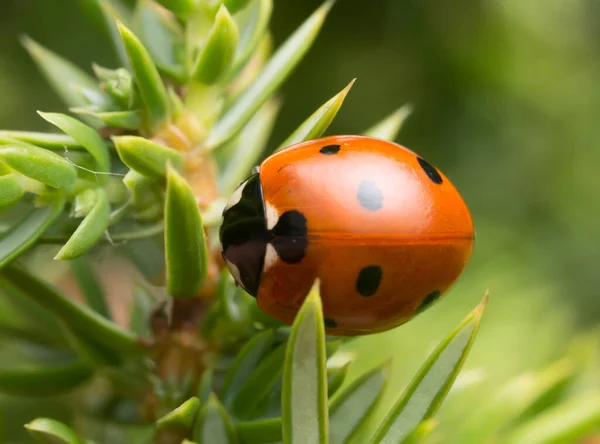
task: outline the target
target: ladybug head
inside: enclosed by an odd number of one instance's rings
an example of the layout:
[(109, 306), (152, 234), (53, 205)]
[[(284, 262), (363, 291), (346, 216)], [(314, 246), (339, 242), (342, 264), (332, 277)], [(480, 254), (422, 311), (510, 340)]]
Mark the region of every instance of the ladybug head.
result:
[(267, 233), (262, 192), (259, 174), (257, 173), (251, 176), (237, 188), (231, 197), (223, 213), (223, 222), (220, 229), (220, 239), (222, 247), (222, 256), (230, 272), (236, 281), (247, 292), (255, 297), (257, 296), (267, 245)]

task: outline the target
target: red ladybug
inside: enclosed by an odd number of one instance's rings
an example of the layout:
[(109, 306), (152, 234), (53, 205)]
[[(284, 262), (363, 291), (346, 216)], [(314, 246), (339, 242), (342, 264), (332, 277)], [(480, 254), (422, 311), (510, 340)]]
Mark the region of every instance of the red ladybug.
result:
[(470, 258), (474, 243), (474, 228), (470, 212), (457, 190), (439, 170), (410, 150), (393, 143), (369, 137), (353, 136), (332, 136), (297, 144), (272, 155), (263, 162), (258, 171), (239, 186), (228, 202), (220, 232), (223, 257), (236, 282), (255, 298), (262, 311), (290, 325), (315, 281), (319, 280), (327, 333), (333, 335), (362, 335), (388, 330), (405, 322), (434, 303), (458, 278)]

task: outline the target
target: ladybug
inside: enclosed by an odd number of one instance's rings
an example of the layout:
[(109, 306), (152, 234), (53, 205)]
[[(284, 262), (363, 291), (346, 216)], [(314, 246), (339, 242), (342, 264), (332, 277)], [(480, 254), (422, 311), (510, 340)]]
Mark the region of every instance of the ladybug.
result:
[(237, 188), (226, 205), (220, 230), (223, 258), (236, 282), (255, 298), (262, 311), (289, 325), (318, 278), (327, 334), (349, 336), (370, 334), (391, 329), (407, 321), (433, 304), (456, 280), (468, 263), (474, 244), (474, 228), (470, 212), (457, 190), (439, 170), (415, 153), (397, 144), (369, 137), (346, 135), (326, 137), (291, 146), (268, 157), (252, 175)]

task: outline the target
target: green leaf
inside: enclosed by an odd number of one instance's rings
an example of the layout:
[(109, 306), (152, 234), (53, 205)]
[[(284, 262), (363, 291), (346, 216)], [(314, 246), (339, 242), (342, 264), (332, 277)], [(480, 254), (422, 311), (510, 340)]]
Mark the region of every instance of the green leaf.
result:
[(30, 434), (38, 441), (42, 443), (53, 444), (85, 444), (83, 439), (77, 435), (73, 429), (58, 421), (47, 418), (38, 418), (25, 425), (25, 427)]
[(218, 198), (213, 200), (203, 212), (202, 210), (203, 225), (207, 228), (220, 226), (222, 219), (222, 213), (228, 201), (224, 198)]
[[(235, 61), (233, 66), (228, 75), (228, 84), (225, 99), (224, 107), (219, 114), (223, 114), (232, 107), (253, 82), (258, 78), (267, 62), (271, 57), (273, 53), (273, 39), (271, 33), (267, 31), (262, 37), (245, 65), (236, 68)], [(239, 72), (234, 72), (235, 68)]]
[(420, 444), (424, 443), (437, 427), (437, 422), (434, 418), (430, 418), (417, 426), (410, 435), (403, 440), (403, 444)]
[(128, 192), (134, 207), (134, 213), (136, 220), (142, 221), (146, 220), (150, 220), (154, 221), (162, 215), (164, 207), (164, 202), (162, 185), (156, 183), (156, 181), (141, 174), (133, 170), (129, 170), (123, 179), (123, 182)]
[[(96, 162), (99, 172), (107, 173), (111, 171), (110, 160), (108, 149), (104, 141), (97, 131), (69, 116), (63, 114), (53, 113), (43, 113), (38, 111), (38, 114), (44, 119), (57, 127), (77, 141), (90, 153)], [(98, 178), (102, 184), (106, 180), (106, 175), (99, 175)]]
[(169, 117), (169, 101), (166, 88), (148, 52), (136, 36), (124, 25), (119, 22), (118, 26), (130, 63), (141, 97), (145, 107), (145, 114), (151, 129), (156, 130), (162, 128), (168, 123)]
[[(115, 242), (142, 241), (146, 240), (149, 248), (161, 254), (159, 257), (149, 257), (147, 251), (142, 248), (137, 257), (130, 249), (127, 253), (131, 259), (137, 261), (134, 265), (144, 268), (150, 266), (149, 263), (153, 263), (155, 267), (160, 267), (159, 263), (162, 262), (162, 249), (157, 245), (159, 242), (158, 235), (162, 235), (164, 231), (164, 224), (162, 220), (152, 224), (139, 224), (135, 222), (128, 226), (116, 226), (110, 233), (110, 239)], [(154, 274), (147, 276), (152, 279), (156, 279), (160, 270), (156, 270)], [(140, 249), (140, 244), (136, 244), (135, 247)], [(126, 250), (121, 245), (121, 251)], [(147, 257), (142, 258), (144, 255)]]
[(172, 86), (168, 87), (169, 104), (173, 120), (178, 120), (182, 115), (185, 111), (185, 108), (182, 99)]
[(568, 395), (575, 381), (580, 375), (580, 371), (574, 362), (564, 360), (555, 363), (551, 365), (538, 374), (536, 380), (535, 389), (533, 395), (529, 400), (527, 407), (523, 413), (519, 416), (518, 421), (523, 422), (538, 414), (544, 410), (557, 404), (563, 400)]
[(10, 230), (0, 237), (0, 269), (1, 269), (33, 245), (37, 240), (58, 217), (61, 214), (65, 204), (64, 197), (50, 202), (47, 206), (34, 209), (11, 227)]
[(328, 443), (328, 425), (327, 390), (325, 343), (325, 338), (321, 300), (317, 291), (311, 291), (305, 300), (294, 321), (290, 338), (287, 345), (284, 367), (282, 399), (282, 417), (283, 439), (284, 444), (307, 443)]
[(212, 391), (213, 381), (214, 377), (212, 369), (208, 369), (204, 371), (204, 372), (198, 385), (197, 394), (201, 404), (205, 404), (209, 397), (209, 396)]
[(271, 100), (265, 103), (257, 112), (243, 129), (235, 142), (231, 155), (228, 156), (228, 161), (219, 177), (219, 190), (223, 196), (230, 196), (242, 180), (246, 178), (252, 167), (256, 165), (265, 149), (275, 123), (276, 118), (280, 109), (280, 102)]
[(418, 427), (420, 423), (432, 417), (440, 406), (451, 387), (463, 364), (473, 343), (478, 330), (481, 318), (488, 299), (487, 293), (483, 300), (439, 346), (434, 350), (393, 407), (375, 434), (372, 443), (395, 443), (400, 442), (407, 437)]
[(149, 319), (153, 304), (153, 299), (144, 287), (138, 284), (135, 287), (130, 317), (129, 326), (129, 330), (140, 336), (148, 335), (149, 331)]
[(223, 0), (223, 3), (232, 14), (244, 8), (249, 2), (249, 0)]
[(239, 352), (236, 358), (225, 377), (221, 391), (221, 398), (226, 407), (231, 408), (232, 402), (236, 397), (248, 378), (257, 367), (274, 342), (274, 334), (272, 330), (268, 330), (252, 337)]
[(224, 76), (230, 67), (233, 61), (239, 38), (237, 27), (235, 22), (224, 5), (221, 5), (216, 15), (215, 20), (207, 38), (206, 42), (195, 61), (191, 76), (194, 81), (209, 85), (215, 83)]
[[(43, 345), (46, 344), (53, 347), (64, 347), (65, 341), (60, 326), (59, 322), (50, 312), (29, 299), (11, 284), (4, 279), (0, 279), (0, 300), (3, 307), (2, 311), (6, 311), (11, 313), (11, 318), (21, 328), (31, 332), (35, 333), (38, 338), (37, 342)], [(58, 353), (65, 354), (62, 351)]]
[(346, 96), (356, 79), (354, 79), (341, 91), (329, 100), (318, 109), (295, 130), (277, 149), (277, 151), (295, 144), (318, 138), (325, 132), (335, 117), (343, 103)]
[(87, 109), (79, 108), (72, 108), (71, 111), (82, 116), (91, 116), (103, 122), (108, 127), (131, 130), (137, 130), (141, 128), (142, 124), (142, 117), (139, 110), (116, 111), (102, 112), (95, 112)]
[(382, 365), (363, 375), (355, 381), (331, 402), (329, 408), (330, 432), (329, 437), (332, 444), (348, 442), (353, 433), (362, 425), (381, 397), (389, 374), (389, 363)]
[(68, 192), (72, 191), (75, 185), (77, 178), (77, 173), (75, 169), (69, 162), (59, 155), (51, 151), (20, 142), (15, 142), (14, 144), (8, 145), (0, 145), (0, 160), (23, 175), (31, 178), (49, 186)]
[[(119, 73), (127, 73), (133, 82), (133, 78), (127, 69), (124, 68), (110, 69), (96, 63), (92, 63), (92, 68), (94, 71), (94, 73), (102, 83), (110, 82), (112, 80), (117, 80), (119, 77)], [(121, 39), (119, 36), (119, 40)]]
[(343, 384), (347, 375), (350, 363), (351, 362), (346, 362), (342, 365), (331, 368), (327, 367), (328, 385), (328, 396), (330, 397), (334, 395), (337, 391)]
[[(111, 109), (115, 107), (115, 104), (112, 97), (104, 92), (101, 92), (96, 89), (91, 89), (87, 88), (77, 85), (73, 85), (73, 89), (82, 97), (84, 101), (86, 106), (91, 109), (98, 111), (102, 111)], [(92, 122), (96, 127), (97, 122)]]
[(145, 176), (157, 178), (161, 178), (167, 176), (167, 164), (171, 164), (177, 169), (182, 170), (184, 162), (184, 157), (182, 153), (176, 150), (151, 141), (142, 137), (134, 136), (116, 136), (112, 138), (122, 162), (130, 168)]
[(22, 269), (13, 265), (0, 269), (0, 275), (20, 290), (23, 294), (47, 309), (64, 322), (73, 332), (77, 332), (81, 336), (89, 337), (108, 349), (130, 354), (138, 354), (142, 351), (137, 342), (137, 338), (129, 332), (123, 330), (115, 324), (99, 315), (89, 308), (80, 304)]
[(2, 350), (3, 355), (9, 355), (16, 358), (29, 357), (35, 358), (36, 353), (42, 352), (45, 360), (51, 361), (54, 359), (58, 360), (64, 358), (64, 338), (60, 337), (58, 340), (52, 336), (45, 335), (41, 330), (36, 328), (23, 314), (15, 311), (15, 307), (8, 303), (0, 301), (2, 310), (0, 312), (0, 333), (4, 338), (8, 338), (7, 343)]
[(208, 251), (202, 222), (197, 202), (192, 189), (185, 179), (170, 167), (167, 174), (167, 192), (165, 204), (165, 236), (166, 258), (167, 288), (170, 295), (184, 298), (196, 296), (197, 292), (206, 276), (208, 260)]
[(76, 281), (87, 303), (94, 311), (108, 319), (111, 319), (110, 311), (107, 304), (103, 289), (95, 274), (94, 270), (87, 258), (81, 257), (70, 262), (71, 268)]
[(238, 25), (239, 33), (239, 41), (233, 63), (228, 77), (231, 78), (237, 74), (246, 64), (254, 54), (261, 40), (267, 31), (273, 8), (273, 0), (252, 0), (246, 9), (240, 12), (234, 17)]
[(156, 421), (156, 428), (157, 432), (167, 431), (174, 432), (178, 432), (184, 434), (185, 436), (189, 435), (192, 430), (194, 422), (198, 414), (201, 405), (200, 400), (196, 397), (192, 397), (186, 401), (181, 405)]
[(141, 0), (137, 2), (133, 21), (136, 33), (148, 51), (159, 70), (179, 82), (183, 83), (185, 75), (183, 63), (184, 46), (185, 42), (184, 33), (175, 17), (150, 0)]
[(141, 101), (139, 100), (138, 93), (135, 87), (133, 77), (128, 70), (121, 68), (115, 70), (104, 68), (93, 63), (93, 68), (96, 75), (101, 81), (101, 86), (118, 104), (121, 108), (130, 110), (140, 105)]
[(39, 147), (56, 151), (75, 150), (82, 150), (83, 148), (80, 143), (68, 135), (48, 133), (23, 131), (18, 131), (0, 130), (0, 144), (9, 144), (16, 140), (38, 146)]
[(502, 442), (509, 444), (551, 444), (574, 443), (585, 438), (598, 429), (600, 422), (600, 393), (591, 393), (569, 401), (540, 414), (510, 433)]
[(56, 255), (54, 259), (65, 260), (70, 260), (78, 257), (86, 253), (104, 234), (110, 223), (110, 205), (106, 193), (103, 189), (99, 188), (95, 190), (96, 196), (96, 201), (93, 208), (82, 221), (71, 237)]
[(198, 1), (196, 0), (155, 0), (160, 4), (172, 12), (176, 15), (183, 20), (186, 20), (190, 14), (191, 14), (197, 9)]
[(0, 392), (16, 396), (33, 397), (44, 397), (62, 395), (80, 386), (90, 380), (93, 375), (93, 371), (79, 360), (60, 364), (46, 364), (38, 363), (34, 366), (19, 368), (0, 368)]
[(406, 104), (387, 117), (364, 132), (364, 135), (385, 140), (392, 141), (396, 138), (404, 122), (410, 115), (412, 111), (412, 105)]
[(247, 444), (279, 443), (282, 439), (282, 427), (281, 418), (271, 418), (273, 419), (258, 420), (247, 422), (237, 422), (235, 425), (238, 435), (242, 443)]
[[(164, 242), (162, 233), (164, 228), (164, 222), (160, 220), (160, 223), (151, 225), (145, 225), (143, 229), (147, 233), (142, 237), (137, 237), (137, 242), (130, 242), (121, 246), (119, 249), (120, 253), (127, 258), (148, 281), (153, 282), (159, 281), (160, 285), (163, 285), (164, 263)], [(125, 239), (130, 239), (132, 234), (136, 234), (137, 230), (134, 232), (126, 232), (127, 236)], [(112, 232), (110, 236), (114, 238)]]
[(313, 13), (295, 33), (282, 45), (265, 66), (261, 74), (214, 126), (206, 142), (206, 146), (210, 149), (220, 146), (235, 135), (245, 125), (268, 98), (274, 93), (293, 70), (309, 49), (316, 37), (333, 3), (332, 1), (328, 1)]
[(97, 200), (97, 195), (95, 189), (91, 188), (87, 188), (77, 194), (73, 202), (71, 212), (71, 216), (77, 218), (82, 218), (91, 212), (95, 205)]
[(22, 39), (22, 43), (41, 71), (50, 85), (62, 100), (66, 104), (70, 107), (85, 106), (87, 102), (73, 86), (77, 86), (97, 91), (101, 95), (96, 80), (78, 67), (51, 51), (45, 48), (27, 36)]
[(345, 342), (344, 338), (340, 339), (340, 337), (326, 337), (326, 355), (328, 358), (334, 355), (344, 343)]
[(75, 353), (79, 357), (91, 367), (95, 367), (104, 370), (105, 367), (117, 367), (122, 366), (124, 359), (123, 355), (119, 352), (112, 349), (109, 349), (90, 336), (75, 329), (70, 328), (64, 325), (61, 330), (66, 338), (69, 346)]
[(493, 436), (516, 422), (523, 422), (524, 417), (531, 417), (527, 412), (534, 413), (537, 405), (551, 394), (555, 394), (557, 389), (564, 388), (566, 384), (574, 378), (574, 367), (570, 361), (559, 361), (538, 374), (526, 373), (512, 379), (486, 402), (481, 404), (478, 409), (470, 414), (468, 420), (456, 425), (451, 434), (452, 442), (471, 443), (476, 443)]
[(231, 404), (231, 412), (237, 417), (243, 419), (250, 417), (253, 411), (268, 394), (280, 379), (283, 372), (283, 359), (285, 355), (285, 344), (282, 344), (263, 357), (257, 365), (255, 369), (244, 382), (239, 389)]
[(219, 315), (226, 323), (241, 323), (246, 319), (250, 322), (247, 315), (250, 306), (256, 306), (256, 299), (249, 295), (242, 289), (236, 285), (230, 273), (225, 268), (221, 273), (216, 292), (216, 300), (218, 301)]
[(234, 444), (239, 442), (238, 438), (231, 419), (214, 394), (215, 393), (211, 393), (206, 404), (199, 413), (194, 425), (194, 429), (192, 439), (199, 444)]
[(25, 191), (21, 182), (21, 180), (17, 174), (8, 174), (6, 175), (0, 176), (0, 208), (6, 207), (11, 205), (19, 201), (24, 194)]

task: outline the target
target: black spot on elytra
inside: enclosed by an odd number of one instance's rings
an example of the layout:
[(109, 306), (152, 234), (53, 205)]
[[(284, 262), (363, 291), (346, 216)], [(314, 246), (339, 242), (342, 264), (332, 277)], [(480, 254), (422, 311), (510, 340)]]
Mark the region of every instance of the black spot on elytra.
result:
[(437, 169), (425, 160), (419, 157), (417, 157), (418, 162), (431, 181), (436, 184), (442, 184), (443, 180)]
[(357, 197), (361, 205), (365, 208), (370, 211), (376, 211), (382, 208), (383, 204), (383, 197), (382, 193), (377, 184), (369, 180), (365, 180), (360, 183), (357, 193)]
[(307, 235), (307, 221), (304, 215), (295, 209), (284, 213), (279, 218), (277, 223), (269, 233), (269, 242), (272, 244), (281, 260), (287, 263), (292, 264), (300, 262), (304, 256), (308, 244)]
[(318, 151), (323, 154), (328, 155), (332, 155), (337, 154), (340, 150), (340, 145), (328, 145), (323, 147)]
[(330, 318), (324, 318), (324, 323), (325, 327), (332, 328), (337, 328), (337, 324), (336, 321)]
[(376, 293), (380, 285), (382, 279), (383, 273), (381, 267), (376, 265), (371, 265), (373, 266), (368, 266), (362, 269), (360, 272), (356, 282), (356, 288), (358, 292), (361, 296), (366, 297), (371, 296)]
[(306, 223), (307, 224), (306, 217), (300, 212), (296, 210), (291, 210), (283, 213), (279, 218), (276, 224), (271, 231), (272, 235), (276, 236), (295, 237), (306, 237), (307, 231)]
[(430, 306), (437, 300), (438, 300), (441, 294), (440, 290), (435, 290), (426, 296), (422, 301), (417, 310), (417, 313), (423, 312), (425, 310)]

